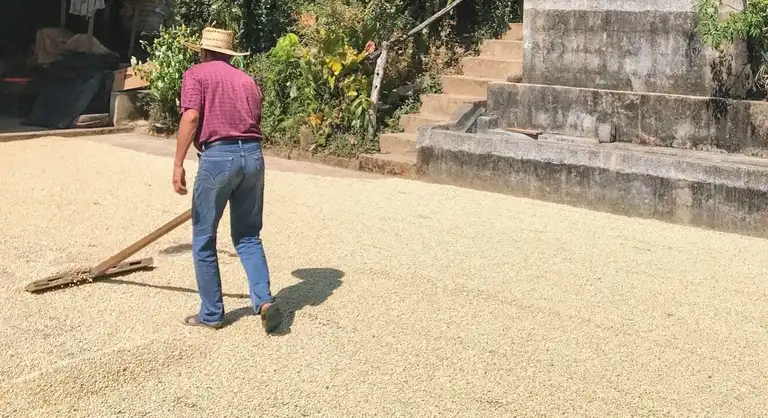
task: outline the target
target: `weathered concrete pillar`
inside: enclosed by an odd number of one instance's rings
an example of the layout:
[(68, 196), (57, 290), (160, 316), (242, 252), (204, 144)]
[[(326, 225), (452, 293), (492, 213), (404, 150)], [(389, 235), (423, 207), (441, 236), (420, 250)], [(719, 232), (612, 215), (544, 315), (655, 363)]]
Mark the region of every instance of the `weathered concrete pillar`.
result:
[[(732, 46), (729, 64), (713, 71), (713, 60), (718, 55), (702, 44), (695, 32), (698, 18), (695, 8), (695, 0), (526, 0), (524, 14), (524, 82), (528, 83), (628, 91), (711, 96), (718, 86), (716, 79), (733, 81), (746, 63), (744, 45)], [(727, 0), (728, 6), (723, 11), (742, 8), (743, 0)]]

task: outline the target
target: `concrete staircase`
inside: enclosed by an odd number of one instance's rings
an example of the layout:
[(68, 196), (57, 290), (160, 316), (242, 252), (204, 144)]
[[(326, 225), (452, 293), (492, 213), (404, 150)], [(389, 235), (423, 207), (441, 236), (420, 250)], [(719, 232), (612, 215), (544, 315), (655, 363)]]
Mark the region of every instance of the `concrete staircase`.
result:
[(417, 127), (421, 125), (437, 123), (445, 121), (464, 103), (487, 99), (487, 88), (490, 81), (506, 81), (511, 77), (522, 76), (523, 36), (523, 26), (519, 23), (509, 25), (509, 29), (501, 39), (484, 41), (478, 57), (465, 57), (462, 61), (463, 75), (443, 75), (442, 80), (443, 94), (427, 94), (421, 96), (422, 102), (419, 112), (403, 116), (400, 121), (400, 126), (404, 132), (400, 133), (388, 133), (381, 136), (381, 153), (370, 157), (378, 160), (391, 161), (402, 166), (416, 163), (416, 149)]

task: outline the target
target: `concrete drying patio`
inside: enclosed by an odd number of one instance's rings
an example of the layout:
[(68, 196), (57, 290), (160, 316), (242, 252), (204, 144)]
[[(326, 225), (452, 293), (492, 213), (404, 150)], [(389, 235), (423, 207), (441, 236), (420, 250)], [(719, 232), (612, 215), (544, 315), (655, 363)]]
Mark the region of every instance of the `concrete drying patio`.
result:
[[(72, 139), (54, 138), (0, 143), (0, 244), (0, 302), (3, 314), (0, 338), (0, 416), (39, 417), (380, 416), (384, 417), (521, 416), (762, 416), (768, 401), (768, 241), (612, 215), (507, 196), (270, 159), (268, 163), (264, 240), (278, 300), (291, 313), (281, 336), (265, 336), (257, 318), (249, 315), (246, 282), (230, 241), (226, 214), (220, 229), (220, 256), (229, 326), (217, 332), (183, 326), (180, 320), (199, 306), (189, 248), (191, 232), (188, 224), (136, 255), (155, 257), (155, 270), (40, 295), (25, 294), (24, 284), (64, 269), (98, 262), (189, 208), (189, 198), (173, 195), (170, 180), (172, 142), (127, 135)], [(188, 182), (194, 178), (194, 161), (188, 162)]]

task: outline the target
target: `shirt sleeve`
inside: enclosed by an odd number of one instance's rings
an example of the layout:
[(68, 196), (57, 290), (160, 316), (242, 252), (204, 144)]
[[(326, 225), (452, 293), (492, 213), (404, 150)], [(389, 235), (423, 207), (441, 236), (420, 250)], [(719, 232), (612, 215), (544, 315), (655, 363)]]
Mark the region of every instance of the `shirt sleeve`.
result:
[(194, 75), (194, 74), (188, 71), (184, 73), (181, 88), (181, 98), (180, 105), (182, 113), (187, 110), (197, 110), (198, 112), (202, 112), (202, 87), (200, 81)]

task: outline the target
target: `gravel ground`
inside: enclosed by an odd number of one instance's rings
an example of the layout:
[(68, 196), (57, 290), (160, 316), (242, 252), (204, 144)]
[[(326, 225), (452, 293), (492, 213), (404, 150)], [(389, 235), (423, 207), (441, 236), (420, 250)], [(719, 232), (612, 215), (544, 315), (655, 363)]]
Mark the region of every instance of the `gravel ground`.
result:
[[(351, 416), (414, 417), (483, 416), (766, 416), (768, 397), (768, 241), (615, 216), (495, 194), (394, 179), (325, 177), (306, 173), (269, 171), (264, 239), (279, 303), (292, 313), (281, 336), (264, 336), (258, 318), (247, 315), (246, 281), (228, 238), (228, 217), (222, 221), (220, 255), (230, 325), (219, 332), (185, 327), (179, 321), (198, 306), (189, 247), (191, 231), (187, 224), (136, 255), (155, 257), (156, 270), (41, 295), (24, 293), (24, 284), (66, 268), (95, 264), (188, 208), (190, 198), (173, 195), (170, 184), (170, 159), (83, 140), (44, 139), (0, 144), (0, 245), (0, 303), (3, 315), (0, 339), (0, 416), (68, 417)], [(194, 162), (190, 162), (188, 180), (194, 177)]]

